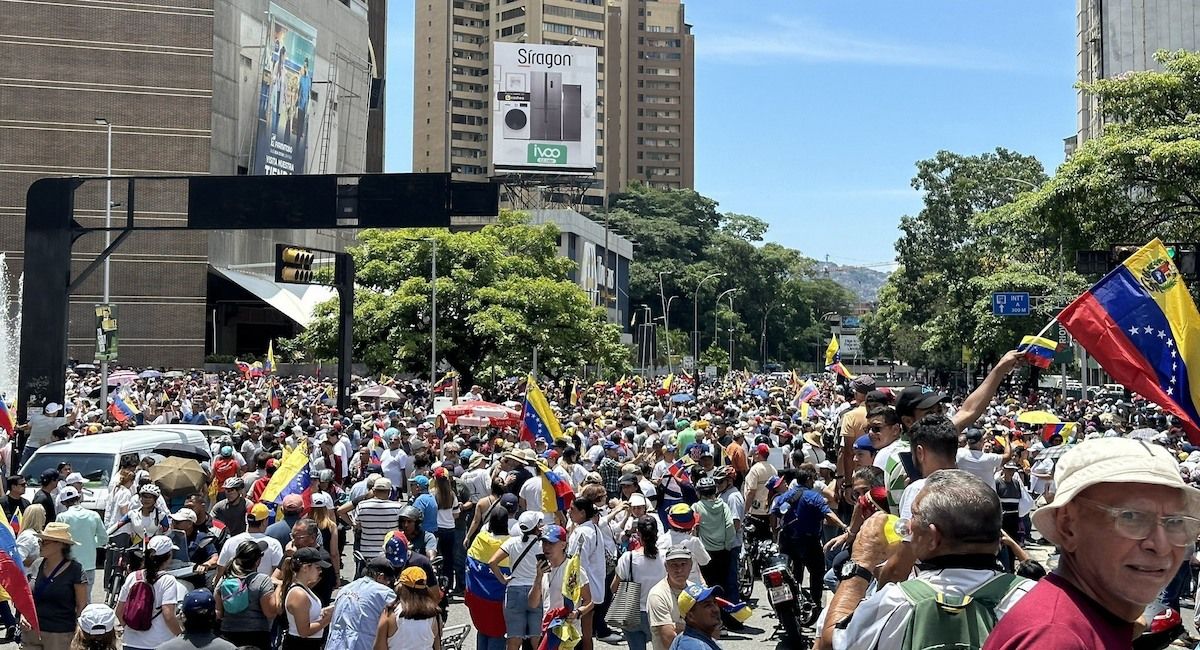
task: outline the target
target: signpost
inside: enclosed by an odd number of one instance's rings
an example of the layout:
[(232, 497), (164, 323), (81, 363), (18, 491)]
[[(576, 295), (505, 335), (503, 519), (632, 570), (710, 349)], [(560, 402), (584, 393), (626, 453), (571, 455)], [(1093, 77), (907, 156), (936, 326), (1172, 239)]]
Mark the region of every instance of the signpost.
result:
[(1029, 316), (1031, 313), (1030, 302), (1030, 294), (1027, 292), (996, 292), (992, 294), (992, 307), (993, 315), (1000, 316)]

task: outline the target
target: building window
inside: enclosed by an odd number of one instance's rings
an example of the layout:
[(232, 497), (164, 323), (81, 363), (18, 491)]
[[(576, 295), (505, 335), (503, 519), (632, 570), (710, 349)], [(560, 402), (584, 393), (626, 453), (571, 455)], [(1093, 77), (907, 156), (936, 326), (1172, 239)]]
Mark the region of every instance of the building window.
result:
[(543, 28), (545, 32), (564, 34), (568, 35), (572, 34), (572, 30), (571, 26), (567, 25), (549, 22), (545, 22)]
[(525, 7), (519, 7), (505, 11), (500, 14), (500, 20), (504, 21), (525, 15)]
[(498, 30), (498, 36), (502, 38), (516, 34), (520, 34), (525, 32), (525, 23), (521, 22)]

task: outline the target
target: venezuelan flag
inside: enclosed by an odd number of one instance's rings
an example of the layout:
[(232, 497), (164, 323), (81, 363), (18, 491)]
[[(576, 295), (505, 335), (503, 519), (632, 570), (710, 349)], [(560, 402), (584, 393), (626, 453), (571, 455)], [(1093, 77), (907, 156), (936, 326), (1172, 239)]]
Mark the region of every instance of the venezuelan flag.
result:
[(578, 380), (575, 380), (572, 385), (569, 401), (570, 406), (574, 407), (578, 405), (581, 399), (581, 394), (578, 388)]
[(0, 588), (7, 592), (16, 610), (29, 621), (34, 631), (40, 632), (40, 628), (32, 594), (29, 583), (25, 576), (23, 565), (23, 559), (16, 545), (14, 531), (7, 525), (0, 525)]
[(22, 510), (18, 508), (10, 519), (9, 522), (9, 527), (13, 530), (14, 535), (19, 533), (23, 525), (23, 514)]
[(244, 375), (249, 376), (251, 370), (251, 366), (249, 363), (236, 359), (235, 359), (234, 363), (240, 373)]
[(0, 398), (0, 428), (7, 432), (11, 436), (13, 433), (15, 425), (15, 421), (10, 410), (4, 400)]
[(1072, 434), (1076, 427), (1076, 422), (1069, 422), (1065, 423), (1055, 423), (1042, 425), (1041, 437), (1044, 442), (1048, 442), (1055, 435), (1061, 435), (1065, 442)]
[(574, 493), (568, 481), (558, 473), (552, 471), (544, 465), (539, 463), (539, 468), (542, 474), (542, 509), (544, 513), (566, 512), (574, 501)]
[(754, 611), (744, 602), (732, 602), (718, 596), (715, 600), (724, 612), (739, 622), (744, 623), (752, 617)]
[(139, 412), (128, 402), (126, 402), (120, 394), (115, 394), (111, 397), (111, 401), (108, 410), (111, 416), (119, 422), (124, 422), (129, 419), (134, 418)]
[(273, 339), (269, 343), (266, 359), (266, 363), (263, 365), (263, 369), (266, 373), (270, 373), (274, 372), (276, 365), (273, 349)]
[(796, 408), (800, 408), (801, 404), (806, 403), (818, 396), (819, 392), (815, 384), (810, 379), (799, 389), (792, 403)]
[(272, 410), (279, 410), (281, 406), (282, 402), (280, 394), (276, 385), (273, 382), (269, 388), (269, 403)]
[[(470, 613), (473, 624), (480, 634), (490, 637), (504, 637), (506, 630), (503, 613), (504, 596), (506, 588), (496, 577), (491, 570), (488, 562), (508, 536), (496, 537), (485, 529), (480, 531), (467, 552), (465, 577), (466, 581), (464, 599)], [(502, 574), (509, 575), (511, 558), (501, 563)]]
[(852, 373), (839, 361), (826, 367), (826, 370), (834, 373), (848, 379), (853, 379), (857, 376)]
[(1156, 239), (1137, 251), (1061, 312), (1057, 319), (1085, 348), (1117, 382), (1157, 404), (1180, 419), (1193, 444), (1200, 444), (1200, 415), (1196, 406), (1200, 403), (1200, 315), (1177, 268), (1160, 240)]
[(577, 646), (582, 641), (582, 634), (578, 627), (568, 617), (571, 612), (566, 606), (547, 611), (543, 619), (541, 641), (538, 650), (569, 650)]
[(681, 484), (690, 484), (690, 478), (684, 458), (679, 458), (666, 469), (667, 473)]
[(311, 468), (306, 441), (302, 441), (298, 447), (287, 455), (265, 488), (260, 498), (261, 502), (266, 503), (281, 504), (283, 498), (292, 494), (297, 494), (302, 497), (306, 511), (311, 509)]
[(520, 439), (531, 442), (537, 437), (543, 438), (548, 444), (552, 444), (555, 440), (564, 436), (559, 423), (545, 395), (537, 385), (533, 375), (527, 377), (526, 398), (520, 425)]
[(662, 383), (662, 390), (665, 394), (669, 394), (673, 386), (674, 380), (675, 378), (674, 374), (668, 374), (664, 379)]
[(840, 362), (840, 345), (835, 335), (828, 344), (825, 356), (825, 364), (827, 368), (835, 364)]
[(1053, 340), (1035, 336), (1024, 336), (1016, 350), (1024, 353), (1024, 357), (1031, 365), (1043, 369), (1049, 368), (1058, 349), (1058, 342)]

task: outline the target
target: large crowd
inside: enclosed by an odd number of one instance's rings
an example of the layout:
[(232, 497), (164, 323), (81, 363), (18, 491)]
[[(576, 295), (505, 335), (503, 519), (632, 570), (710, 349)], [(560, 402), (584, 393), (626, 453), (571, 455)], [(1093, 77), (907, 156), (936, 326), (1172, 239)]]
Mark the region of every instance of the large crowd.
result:
[[(100, 405), (97, 374), (70, 372), (65, 404), (44, 404), (3, 443), (0, 454), (17, 468), (45, 444), (88, 436), (121, 436), (153, 424), (215, 425), (201, 489), (168, 496), (152, 476), (156, 457), (130, 458), (114, 476), (82, 476), (68, 462), (27, 477), (14, 470), (0, 500), (33, 596), (37, 624), (17, 599), (0, 604), (0, 623), (26, 647), (108, 649), (249, 648), (440, 649), (448, 608), (468, 608), (478, 650), (592, 647), (598, 642), (678, 650), (719, 648), (726, 630), (768, 639), (772, 631), (748, 628), (738, 593), (743, 554), (758, 537), (777, 544), (819, 615), (802, 622), (812, 643), (821, 648), (1127, 648), (1163, 629), (1178, 637), (1180, 601), (1193, 595), (1192, 557), (1200, 527), (1200, 453), (1176, 421), (1136, 395), (1084, 393), (1072, 399), (1010, 376), (1023, 362), (1016, 352), (1007, 354), (971, 393), (955, 396), (923, 385), (887, 387), (868, 377), (732, 374), (718, 381), (686, 377), (587, 383), (566, 379), (543, 385), (563, 435), (524, 435), (518, 422), (457, 424), (434, 413), (428, 383), (387, 380), (400, 399), (363, 398), (339, 412), (329, 379), (192, 373), (131, 379), (118, 390), (130, 413)], [(466, 389), (457, 401), (487, 401), (521, 410), (527, 386), (517, 379)], [(302, 489), (271, 500), (274, 475), (295, 465), (303, 454)], [(83, 506), (97, 482), (109, 488), (103, 513)], [(1033, 544), (1053, 545), (1050, 567), (1029, 556)]]

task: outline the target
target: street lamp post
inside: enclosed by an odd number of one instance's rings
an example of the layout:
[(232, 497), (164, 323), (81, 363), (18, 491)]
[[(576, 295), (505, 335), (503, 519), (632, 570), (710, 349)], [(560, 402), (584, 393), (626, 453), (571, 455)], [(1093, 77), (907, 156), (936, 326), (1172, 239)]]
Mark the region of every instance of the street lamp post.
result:
[[(714, 343), (718, 340), (719, 322), (719, 306), (722, 299), (727, 295), (737, 292), (738, 288), (731, 288), (719, 294), (715, 302), (714, 325)], [(732, 312), (732, 297), (729, 305)]]
[[(110, 177), (106, 182), (105, 217), (105, 251), (111, 244), (111, 223), (112, 189), (111, 183), (112, 169), (112, 124), (108, 119), (97, 117), (95, 123), (106, 127), (106, 176)], [(101, 408), (107, 409), (109, 364), (107, 351), (101, 362), (101, 391), (100, 398)], [(110, 299), (110, 255), (105, 257), (103, 265), (103, 301), (106, 305)]]
[(433, 238), (426, 238), (425, 240), (431, 242), (431, 362), (431, 386), (437, 382), (437, 339), (436, 335), (437, 321), (436, 315), (437, 311), (437, 292), (436, 288), (437, 268), (437, 240)]
[[(731, 319), (728, 324), (729, 348), (728, 366), (727, 375), (731, 374), (733, 369), (733, 358), (734, 348), (733, 333), (734, 329)], [(729, 306), (731, 314), (733, 313), (733, 294), (738, 290), (734, 289), (726, 292), (729, 294)]]
[(694, 296), (694, 318), (693, 341), (693, 363), (698, 364), (700, 353), (700, 334), (698, 320), (698, 294), (701, 287), (707, 280), (725, 276), (724, 272), (714, 272), (704, 277), (698, 282)]
[(769, 314), (779, 303), (775, 303), (768, 306), (763, 315), (760, 339), (761, 359), (760, 366), (760, 370), (765, 370), (765, 366), (767, 362), (768, 353), (767, 342), (767, 325)]
[(663, 314), (664, 336), (666, 341), (667, 351), (668, 374), (673, 374), (671, 355), (672, 354), (669, 330), (669, 311), (672, 301), (678, 298), (676, 294), (665, 301)]

